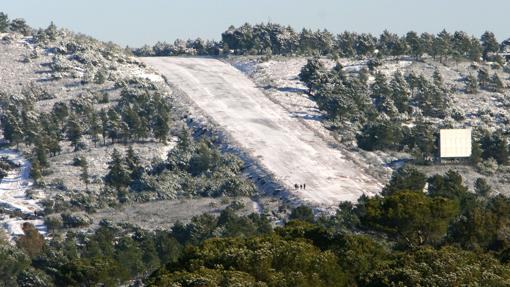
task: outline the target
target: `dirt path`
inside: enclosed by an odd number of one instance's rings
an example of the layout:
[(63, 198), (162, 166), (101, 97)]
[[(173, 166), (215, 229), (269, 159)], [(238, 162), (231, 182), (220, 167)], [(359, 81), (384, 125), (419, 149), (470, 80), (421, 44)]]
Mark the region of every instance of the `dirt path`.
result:
[[(233, 138), (243, 150), (249, 153), (253, 159), (276, 176), (278, 180), (284, 183), (290, 192), (300, 198), (313, 204), (324, 206), (332, 206), (341, 201), (356, 201), (361, 194), (373, 195), (380, 190), (381, 185), (378, 181), (362, 172), (361, 168), (346, 158), (341, 152), (330, 147), (311, 130), (295, 118), (291, 117), (282, 107), (274, 103), (256, 88), (255, 84), (234, 67), (218, 60), (206, 58), (189, 58), (169, 57), (167, 58), (142, 58), (144, 62), (153, 67), (165, 76), (167, 80), (187, 94), (192, 100)], [(302, 188), (295, 189), (294, 184), (306, 184), (306, 189)]]

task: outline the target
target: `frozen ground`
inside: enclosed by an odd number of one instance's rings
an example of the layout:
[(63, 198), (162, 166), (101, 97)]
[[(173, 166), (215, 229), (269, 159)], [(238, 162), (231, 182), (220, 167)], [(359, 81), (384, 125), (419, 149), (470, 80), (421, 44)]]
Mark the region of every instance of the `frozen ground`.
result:
[[(475, 63), (467, 61), (453, 62), (442, 64), (428, 57), (422, 61), (414, 61), (406, 57), (387, 59), (376, 70), (383, 73), (389, 78), (398, 70), (404, 74), (412, 72), (418, 75), (423, 75), (431, 81), (434, 70), (439, 70), (443, 78), (445, 85), (452, 90), (451, 96), (452, 106), (464, 115), (464, 119), (457, 121), (449, 119), (438, 122), (460, 128), (468, 126), (477, 127), (494, 131), (498, 129), (507, 130), (510, 119), (508, 108), (510, 104), (508, 88), (510, 84), (508, 71), (492, 63)], [(289, 114), (294, 115), (321, 135), (328, 136), (327, 124), (323, 120), (322, 116), (315, 103), (305, 92), (305, 88), (298, 78), (302, 66), (306, 64), (306, 58), (298, 57), (274, 57), (266, 62), (257, 57), (232, 57), (229, 62), (251, 78), (264, 92), (267, 96), (287, 110)], [(472, 191), (474, 182), (479, 177), (486, 179), (496, 192), (508, 195), (510, 191), (510, 184), (509, 169), (505, 166), (500, 166), (493, 174), (489, 175), (477, 168), (462, 164), (440, 164), (429, 166), (416, 166), (428, 175), (441, 174), (450, 169), (458, 170), (463, 176), (466, 184)], [(342, 144), (339, 147), (354, 160), (367, 171), (379, 179), (382, 174), (380, 166), (396, 168), (402, 164), (401, 159), (410, 156), (405, 154), (382, 152), (368, 152)], [(497, 93), (480, 90), (475, 94), (467, 94), (463, 91), (465, 87), (464, 78), (470, 74), (476, 76), (479, 66), (487, 69), (490, 75), (497, 74), (507, 88), (503, 93)], [(347, 73), (354, 73), (366, 67), (366, 60), (338, 59)], [(334, 64), (332, 60), (321, 59), (327, 68), (331, 68)], [(415, 120), (410, 118), (409, 126)], [(369, 81), (374, 80), (371, 75)]]
[(90, 215), (94, 220), (97, 223), (104, 219), (110, 220), (114, 223), (128, 223), (136, 225), (146, 229), (170, 229), (176, 221), (187, 222), (194, 216), (198, 216), (204, 213), (218, 215), (234, 200), (244, 206), (237, 213), (241, 215), (247, 215), (253, 213), (262, 213), (262, 209), (259, 203), (247, 197), (240, 197), (238, 198), (202, 198), (156, 201), (138, 204), (132, 204), (123, 206), (119, 209), (104, 209), (94, 214)]
[(24, 220), (20, 217), (12, 218), (8, 215), (0, 215), (0, 226), (4, 228), (9, 236), (14, 237), (23, 234), (22, 228), (23, 222), (29, 222), (35, 225), (38, 230), (42, 233), (46, 233), (46, 229), (41, 219), (35, 219), (35, 213), (42, 209), (38, 203), (39, 199), (28, 198), (26, 192), (33, 184), (29, 177), (30, 169), (30, 163), (14, 150), (4, 149), (0, 151), (0, 157), (6, 157), (20, 167), (10, 171), (7, 176), (0, 181), (0, 207), (5, 210), (12, 212), (19, 212), (25, 217), (32, 218), (29, 220)]
[[(317, 136), (329, 143), (352, 161), (362, 168), (364, 172), (376, 178), (382, 182), (386, 182), (393, 170), (387, 165), (398, 158), (383, 151), (369, 152), (359, 149), (352, 138), (333, 133), (327, 128), (323, 114), (319, 109), (315, 101), (306, 93), (307, 89), (299, 79), (300, 70), (306, 63), (308, 59), (301, 57), (284, 57), (262, 62), (256, 58), (244, 57), (233, 57), (228, 62), (243, 72), (261, 89), (268, 98), (285, 109), (291, 117), (295, 118), (315, 132)], [(365, 61), (349, 61), (343, 58), (341, 62), (347, 71), (361, 70)], [(389, 75), (399, 67), (409, 66), (409, 61), (386, 64), (381, 70)], [(336, 62), (326, 59), (321, 60), (327, 69), (332, 69)]]
[[(356, 201), (361, 194), (373, 195), (381, 189), (381, 183), (366, 173), (340, 151), (333, 148), (306, 125), (291, 115), (281, 106), (276, 104), (263, 94), (250, 80), (234, 67), (218, 60), (205, 58), (173, 58), (143, 58), (144, 62), (154, 67), (166, 77), (170, 83), (175, 85), (188, 95), (195, 103), (229, 134), (239, 146), (283, 183), (292, 194), (315, 205), (328, 206), (336, 205), (340, 201)], [(306, 184), (306, 189), (295, 189), (294, 184)]]

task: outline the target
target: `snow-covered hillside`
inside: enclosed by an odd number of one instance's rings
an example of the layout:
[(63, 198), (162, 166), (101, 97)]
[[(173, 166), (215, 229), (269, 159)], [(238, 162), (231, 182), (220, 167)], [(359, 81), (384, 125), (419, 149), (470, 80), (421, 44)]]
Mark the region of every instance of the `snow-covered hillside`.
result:
[[(156, 68), (167, 78), (169, 82), (182, 90), (209, 116), (232, 137), (236, 144), (249, 153), (252, 159), (259, 163), (275, 176), (277, 180), (283, 182), (291, 194), (312, 204), (326, 206), (335, 206), (341, 201), (356, 201), (361, 194), (374, 195), (383, 187), (380, 182), (371, 176), (339, 150), (330, 147), (326, 141), (284, 109), (270, 100), (247, 77), (230, 65), (214, 59), (194, 58), (143, 58), (146, 63)], [(298, 187), (306, 183), (306, 188)]]
[[(0, 227), (4, 228), (9, 236), (18, 236), (23, 234), (22, 226), (24, 222), (30, 222), (43, 234), (47, 233), (42, 219), (36, 219), (37, 213), (43, 209), (39, 203), (39, 198), (35, 198), (36, 194), (32, 193), (31, 199), (27, 196), (27, 191), (31, 189), (33, 183), (29, 176), (30, 172), (30, 164), (20, 153), (10, 149), (2, 149), (0, 152), (0, 158), (4, 158), (20, 167), (8, 172), (8, 175), (0, 180), (0, 207), (15, 214), (19, 214), (21, 216), (11, 216), (8, 214), (0, 215)], [(45, 194), (40, 194), (43, 199)]]

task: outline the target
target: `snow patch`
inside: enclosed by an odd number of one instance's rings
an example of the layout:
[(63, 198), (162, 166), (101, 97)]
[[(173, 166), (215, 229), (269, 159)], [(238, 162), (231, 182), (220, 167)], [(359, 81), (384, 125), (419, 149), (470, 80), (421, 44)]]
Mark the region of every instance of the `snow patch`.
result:
[(0, 158), (6, 158), (20, 167), (10, 171), (7, 176), (0, 181), (0, 206), (6, 210), (11, 212), (23, 214), (24, 217), (29, 219), (25, 220), (19, 217), (13, 218), (7, 215), (0, 216), (0, 227), (3, 227), (11, 238), (18, 236), (23, 234), (22, 228), (23, 222), (31, 222), (42, 234), (46, 234), (46, 227), (41, 219), (35, 219), (37, 213), (43, 209), (39, 204), (39, 199), (28, 198), (25, 192), (33, 186), (33, 182), (30, 178), (30, 162), (23, 157), (19, 152), (11, 149), (2, 149), (0, 152)]

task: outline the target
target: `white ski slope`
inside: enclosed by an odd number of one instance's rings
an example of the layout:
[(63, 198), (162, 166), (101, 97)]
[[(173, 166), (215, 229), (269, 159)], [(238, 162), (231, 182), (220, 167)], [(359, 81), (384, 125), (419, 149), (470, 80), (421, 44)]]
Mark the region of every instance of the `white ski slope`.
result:
[[(6, 157), (21, 167), (8, 172), (8, 176), (4, 177), (0, 182), (0, 207), (13, 211), (19, 211), (25, 215), (34, 216), (36, 211), (40, 211), (42, 209), (37, 200), (27, 198), (26, 192), (33, 184), (30, 178), (30, 163), (17, 152), (9, 149), (0, 150), (0, 157)], [(12, 238), (23, 234), (22, 226), (24, 222), (31, 222), (42, 234), (46, 234), (46, 228), (42, 219), (38, 219), (24, 220), (20, 218), (11, 218), (7, 215), (0, 215), (0, 228), (5, 229), (7, 234)]]
[[(171, 83), (188, 95), (193, 101), (231, 136), (239, 146), (289, 188), (287, 189), (301, 199), (316, 205), (325, 206), (333, 206), (342, 201), (356, 201), (361, 194), (373, 195), (380, 191), (381, 184), (344, 156), (340, 150), (332, 148), (312, 131), (280, 106), (271, 101), (257, 88), (255, 84), (234, 67), (218, 60), (209, 58), (170, 57), (141, 58), (147, 64), (159, 71)], [(295, 189), (294, 184), (306, 184), (306, 189)]]

